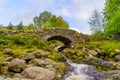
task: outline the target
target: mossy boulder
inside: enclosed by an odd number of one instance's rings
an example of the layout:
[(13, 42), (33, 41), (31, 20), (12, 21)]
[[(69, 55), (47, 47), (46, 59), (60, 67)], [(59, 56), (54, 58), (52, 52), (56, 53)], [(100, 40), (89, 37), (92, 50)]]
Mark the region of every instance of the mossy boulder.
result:
[(36, 58), (45, 57), (50, 54), (49, 52), (42, 50), (37, 50), (32, 53), (34, 54)]
[(26, 68), (26, 62), (23, 60), (18, 59), (14, 59), (14, 60), (10, 62), (8, 66), (10, 71), (14, 72), (18, 72), (18, 73), (22, 71)]
[(24, 77), (33, 79), (38, 80), (57, 80), (56, 77), (57, 79), (56, 73), (47, 69), (40, 67), (33, 66), (33, 67), (26, 68), (22, 73), (23, 78)]

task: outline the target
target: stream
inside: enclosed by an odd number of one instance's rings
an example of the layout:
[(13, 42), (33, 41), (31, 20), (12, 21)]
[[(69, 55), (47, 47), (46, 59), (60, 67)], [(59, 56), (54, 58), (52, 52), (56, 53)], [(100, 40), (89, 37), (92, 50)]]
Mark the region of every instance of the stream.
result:
[(66, 61), (68, 65), (68, 68), (67, 75), (64, 76), (64, 80), (100, 80), (100, 73), (92, 66), (84, 64), (80, 64), (74, 63), (63, 54), (61, 52), (60, 55), (62, 55), (62, 56)]
[[(59, 53), (66, 61), (66, 65), (67, 63), (68, 68), (67, 72), (63, 79), (64, 80), (100, 80), (100, 72), (99, 72), (95, 69), (96, 68), (90, 65), (82, 64), (78, 64), (71, 61), (73, 60), (71, 60), (66, 57), (64, 53), (59, 52)], [(55, 48), (57, 51), (57, 48), (60, 48), (60, 46)]]

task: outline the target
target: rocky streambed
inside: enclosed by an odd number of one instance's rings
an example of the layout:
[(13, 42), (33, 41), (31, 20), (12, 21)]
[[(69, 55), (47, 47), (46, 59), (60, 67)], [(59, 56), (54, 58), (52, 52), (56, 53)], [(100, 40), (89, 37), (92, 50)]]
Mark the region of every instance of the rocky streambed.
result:
[[(28, 52), (22, 55), (21, 57), (17, 58), (13, 56), (12, 55), (12, 50), (10, 49), (5, 49), (4, 52), (4, 58), (1, 63), (0, 70), (0, 80), (120, 80), (120, 64), (115, 62), (107, 61), (94, 57), (88, 57), (81, 60), (80, 63), (76, 63), (71, 61), (65, 55), (66, 59), (66, 61), (64, 57), (63, 56), (62, 60), (58, 61), (53, 60), (53, 58), (55, 58), (58, 56), (53, 56), (53, 54), (50, 58), (50, 55), (53, 53), (42, 50), (38, 50), (30, 52)], [(100, 71), (95, 68), (97, 67), (92, 65), (103, 66), (106, 68), (107, 68), (111, 69), (107, 71)], [(86, 63), (88, 64), (85, 64)]]

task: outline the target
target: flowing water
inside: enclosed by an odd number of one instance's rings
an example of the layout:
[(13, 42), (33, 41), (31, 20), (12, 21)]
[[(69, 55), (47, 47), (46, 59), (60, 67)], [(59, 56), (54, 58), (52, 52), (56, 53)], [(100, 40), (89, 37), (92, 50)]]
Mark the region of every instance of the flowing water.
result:
[(61, 52), (60, 55), (62, 55), (62, 56), (66, 61), (69, 66), (68, 69), (67, 73), (64, 77), (64, 80), (100, 80), (99, 77), (100, 77), (100, 73), (92, 66), (83, 64), (80, 64), (74, 63), (63, 54)]
[[(68, 66), (68, 70), (66, 74), (67, 75), (65, 75), (63, 80), (100, 80), (100, 72), (98, 72), (95, 68), (95, 67), (89, 65), (83, 64), (79, 64), (72, 62), (73, 61), (69, 59), (65, 56), (66, 55), (60, 52), (59, 53), (66, 61)], [(54, 49), (58, 50), (61, 46), (59, 46)]]

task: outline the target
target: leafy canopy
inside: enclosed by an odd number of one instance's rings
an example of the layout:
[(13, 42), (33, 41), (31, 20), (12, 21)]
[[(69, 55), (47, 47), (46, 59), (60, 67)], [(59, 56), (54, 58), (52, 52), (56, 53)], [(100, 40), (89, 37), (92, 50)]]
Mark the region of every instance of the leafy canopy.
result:
[(104, 12), (105, 18), (107, 22), (107, 24), (105, 30), (106, 35), (113, 38), (118, 38), (120, 35), (120, 0), (106, 0), (106, 3)]
[(109, 21), (109, 23), (106, 27), (105, 29), (105, 33), (109, 36), (115, 35), (119, 33), (120, 33), (120, 11), (117, 11), (114, 17), (110, 19), (112, 20)]
[(35, 16), (33, 19), (34, 24), (36, 27), (43, 28), (69, 28), (69, 26), (67, 22), (60, 16), (58, 16), (58, 17), (54, 15), (47, 11), (45, 11), (41, 13), (40, 14), (39, 16)]
[(105, 17), (108, 21), (108, 23), (110, 19), (111, 21), (111, 18), (117, 13), (115, 12), (120, 10), (120, 0), (106, 0), (105, 8), (104, 13)]

